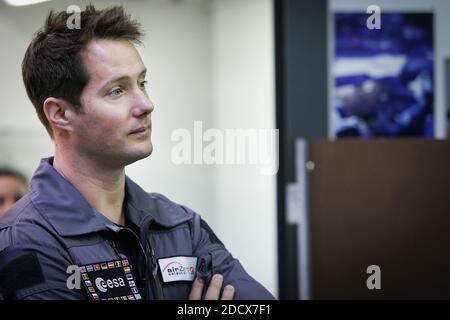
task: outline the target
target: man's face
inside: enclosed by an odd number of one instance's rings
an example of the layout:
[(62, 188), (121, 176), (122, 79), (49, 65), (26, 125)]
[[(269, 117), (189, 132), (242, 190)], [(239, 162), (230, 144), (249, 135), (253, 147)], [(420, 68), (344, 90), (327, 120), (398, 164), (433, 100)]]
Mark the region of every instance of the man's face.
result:
[(106, 166), (122, 167), (150, 155), (152, 151), (150, 114), (154, 108), (145, 90), (145, 81), (146, 69), (135, 47), (127, 40), (95, 40), (90, 42), (82, 55), (85, 68), (90, 77), (89, 82), (83, 91), (80, 99), (82, 106), (81, 112), (74, 115), (72, 122), (74, 129), (72, 142), (78, 153), (101, 162)]
[(9, 208), (13, 206), (15, 202), (19, 200), (25, 194), (27, 190), (27, 186), (18, 178), (14, 176), (0, 176), (0, 216), (9, 209)]

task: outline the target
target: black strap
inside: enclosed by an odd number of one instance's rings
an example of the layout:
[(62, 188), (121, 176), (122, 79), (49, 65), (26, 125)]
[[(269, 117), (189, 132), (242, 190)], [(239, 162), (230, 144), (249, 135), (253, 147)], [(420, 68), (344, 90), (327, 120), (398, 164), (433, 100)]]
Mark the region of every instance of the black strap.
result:
[(206, 222), (205, 222), (202, 218), (200, 222), (201, 228), (202, 228), (206, 230), (209, 235), (210, 241), (214, 244), (219, 244), (223, 246), (225, 246), (224, 245), (216, 235)]
[(5, 265), (0, 271), (0, 290), (2, 291), (4, 299), (16, 299), (16, 295), (17, 291), (37, 285), (45, 281), (39, 261), (36, 253), (27, 253), (16, 257)]

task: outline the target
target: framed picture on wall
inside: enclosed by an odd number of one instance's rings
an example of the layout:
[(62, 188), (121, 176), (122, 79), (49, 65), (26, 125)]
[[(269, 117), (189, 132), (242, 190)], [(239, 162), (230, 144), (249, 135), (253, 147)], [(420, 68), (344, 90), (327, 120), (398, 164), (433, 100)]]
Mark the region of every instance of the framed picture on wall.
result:
[(360, 12), (334, 12), (334, 54), (331, 67), (333, 82), (331, 116), (330, 120), (332, 136), (339, 138), (346, 137), (364, 138), (393, 137), (420, 137), (431, 138), (435, 137), (434, 100), (435, 96), (434, 69), (433, 12), (383, 12), (381, 28), (369, 28), (367, 24), (368, 15)]

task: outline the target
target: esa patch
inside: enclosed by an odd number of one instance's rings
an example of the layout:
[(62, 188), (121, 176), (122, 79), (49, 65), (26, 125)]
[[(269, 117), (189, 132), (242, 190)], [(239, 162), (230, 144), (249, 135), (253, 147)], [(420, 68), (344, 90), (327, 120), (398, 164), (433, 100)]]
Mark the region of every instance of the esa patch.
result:
[(80, 266), (80, 271), (86, 271), (81, 273), (84, 285), (86, 288), (90, 296), (95, 300), (138, 300), (142, 299), (134, 278), (132, 270), (132, 266), (128, 259), (122, 259), (118, 260), (103, 262)]

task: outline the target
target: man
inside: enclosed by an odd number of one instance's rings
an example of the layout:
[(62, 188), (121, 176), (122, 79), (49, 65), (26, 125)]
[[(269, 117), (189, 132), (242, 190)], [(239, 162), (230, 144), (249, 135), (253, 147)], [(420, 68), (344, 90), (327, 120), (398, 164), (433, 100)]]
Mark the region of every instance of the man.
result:
[(124, 174), (125, 166), (150, 155), (152, 151), (150, 115), (154, 108), (145, 90), (146, 69), (133, 43), (140, 42), (141, 32), (138, 23), (125, 14), (121, 6), (98, 11), (89, 5), (81, 14), (81, 29), (68, 29), (66, 23), (69, 16), (66, 12), (50, 13), (43, 28), (35, 37), (26, 51), (22, 67), (25, 86), (39, 117), (55, 142), (55, 156), (42, 161), (32, 179), (30, 190), (0, 221), (0, 291), (4, 299), (216, 299), (272, 299), (273, 295), (246, 273), (238, 261), (234, 259), (200, 216), (188, 208), (172, 202), (160, 194), (148, 194)]
[(24, 196), (27, 191), (28, 185), (27, 179), (18, 171), (7, 168), (0, 168), (0, 216), (4, 214), (8, 209), (14, 205), (14, 203)]

